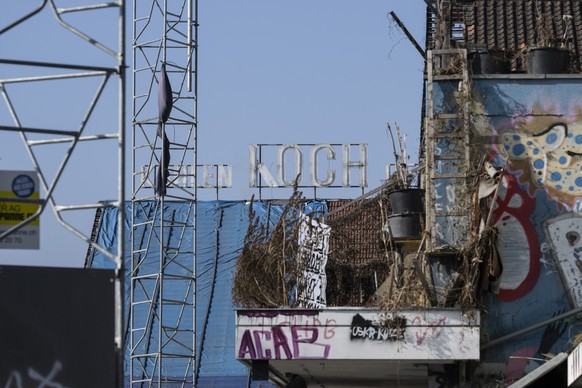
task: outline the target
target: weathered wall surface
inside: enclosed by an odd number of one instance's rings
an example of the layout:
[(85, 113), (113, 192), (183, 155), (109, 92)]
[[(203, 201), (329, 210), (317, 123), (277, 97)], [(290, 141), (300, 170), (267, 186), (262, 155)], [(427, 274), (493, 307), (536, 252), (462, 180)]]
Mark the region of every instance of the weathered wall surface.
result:
[(470, 319), (457, 310), (413, 310), (381, 315), (378, 310), (355, 309), (303, 310), (299, 309), (237, 310), (236, 354), (238, 359), (295, 360), (301, 359), (322, 360), (459, 360), (479, 359), (479, 315), (477, 311)]
[[(497, 245), (503, 266), (498, 293), (490, 293), (485, 296), (488, 313), (483, 316), (484, 338), (490, 340), (507, 335), (562, 313), (582, 306), (582, 190), (582, 79), (492, 79), (474, 80), (474, 100), (470, 104), (476, 138), (492, 146), (489, 158), (497, 167), (505, 166), (506, 172), (497, 198), (493, 221), (499, 232)], [(544, 359), (544, 354), (570, 350), (579, 328), (573, 318), (566, 322), (558, 322), (490, 348), (483, 355), (485, 361), (504, 364), (506, 381), (516, 379), (539, 366), (540, 362), (532, 359)]]

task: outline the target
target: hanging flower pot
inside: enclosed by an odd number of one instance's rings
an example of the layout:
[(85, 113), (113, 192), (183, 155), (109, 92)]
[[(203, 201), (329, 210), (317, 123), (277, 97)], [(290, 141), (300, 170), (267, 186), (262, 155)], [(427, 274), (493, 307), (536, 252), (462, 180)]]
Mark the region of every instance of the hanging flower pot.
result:
[(409, 189), (404, 189), (392, 191), (388, 195), (392, 208), (392, 214), (423, 213), (425, 212), (424, 205), (424, 190), (416, 188), (407, 188)]
[(422, 221), (423, 213), (410, 213), (408, 214), (395, 214), (388, 216), (388, 226), (390, 235), (394, 240), (409, 239), (419, 239), (422, 234)]
[(526, 54), (526, 69), (528, 74), (555, 74), (568, 73), (570, 65), (571, 55), (570, 51), (564, 48), (554, 47), (533, 47)]

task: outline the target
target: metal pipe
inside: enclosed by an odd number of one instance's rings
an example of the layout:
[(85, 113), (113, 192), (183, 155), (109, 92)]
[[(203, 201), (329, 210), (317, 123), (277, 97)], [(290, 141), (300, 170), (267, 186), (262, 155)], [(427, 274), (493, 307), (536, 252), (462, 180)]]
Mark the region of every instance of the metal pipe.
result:
[[(78, 137), (78, 142), (86, 141), (101, 140), (106, 140), (113, 139), (117, 140), (120, 136), (117, 134), (102, 134), (100, 135), (95, 135)], [(49, 139), (45, 140), (30, 140), (26, 143), (30, 146), (63, 143), (68, 143), (73, 141), (73, 139)]]
[(112, 2), (108, 3), (105, 3), (85, 6), (81, 6), (64, 8), (57, 8), (57, 9), (60, 15), (61, 14), (72, 12), (78, 12), (92, 10), (116, 7), (118, 6), (118, 3)]
[[(193, 227), (193, 276), (194, 288), (193, 299), (194, 303), (193, 314), (193, 356), (196, 357), (197, 338), (196, 337), (197, 325), (196, 321), (197, 317), (196, 313), (197, 303), (197, 267), (196, 263), (197, 257), (197, 218), (198, 184), (196, 167), (198, 164), (198, 152), (197, 148), (198, 134), (198, 46), (198, 25), (199, 15), (198, 0), (194, 0), (194, 23), (195, 21), (194, 37), (196, 44), (194, 51), (194, 82), (193, 93), (194, 97), (193, 102), (194, 115), (193, 126), (193, 149), (194, 181), (193, 198), (194, 202)], [(199, 372), (196, 359), (194, 363), (193, 378), (193, 388), (196, 388), (197, 384), (196, 380)]]
[(125, 262), (125, 165), (125, 156), (126, 146), (125, 142), (126, 130), (126, 111), (125, 107), (126, 91), (126, 81), (125, 77), (126, 73), (125, 52), (126, 43), (125, 34), (125, 5), (124, 0), (120, 0), (119, 3), (120, 8), (119, 12), (118, 29), (119, 27), (118, 66), (117, 71), (119, 75), (118, 94), (118, 102), (119, 106), (118, 117), (119, 132), (118, 147), (118, 202), (117, 206), (118, 212), (117, 219), (118, 225), (117, 236), (118, 234), (117, 254), (116, 258), (117, 262), (116, 277), (116, 298), (115, 302), (116, 310), (116, 326), (117, 352), (117, 383), (120, 387), (125, 385), (125, 374), (124, 370), (125, 360), (125, 343), (126, 333), (124, 332), (125, 292), (125, 281), (126, 277)]
[(11, 29), (21, 23), (33, 16), (39, 12), (45, 7), (48, 2), (48, 0), (43, 0), (39, 6), (34, 10), (7, 26), (1, 30), (0, 31), (0, 35)]
[(75, 73), (54, 75), (38, 76), (26, 77), (18, 78), (4, 79), (0, 80), (1, 84), (7, 84), (28, 82), (47, 81), (60, 80), (64, 79), (79, 78), (89, 77), (104, 76), (108, 76), (115, 72), (91, 72), (89, 73)]
[[(162, 149), (159, 168), (163, 170), (159, 176), (162, 182), (157, 185), (165, 185), (162, 194), (158, 193), (160, 206), (159, 227), (159, 244), (160, 248), (159, 257), (159, 276), (158, 280), (159, 288), (157, 297), (159, 301), (151, 306), (158, 310), (158, 338), (157, 361), (158, 365), (157, 382), (157, 386), (161, 387), (164, 376), (164, 363), (165, 359), (163, 355), (164, 349), (164, 342), (162, 338), (164, 331), (164, 277), (165, 269), (164, 265), (166, 252), (165, 251), (164, 237), (165, 219), (165, 194), (167, 190), (165, 175), (165, 152), (163, 151), (166, 134), (165, 133), (165, 124), (160, 117)], [(167, 60), (167, 52), (166, 41), (167, 35), (168, 1), (164, 0), (163, 5), (163, 30), (161, 50), (162, 50), (162, 63), (164, 67)], [(161, 71), (158, 81), (158, 89), (165, 80), (161, 76)], [(168, 245), (170, 240), (168, 238)]]
[(405, 26), (393, 11), (389, 13), (396, 23), (404, 33), (406, 36), (425, 60), (427, 59), (426, 54), (426, 53)]
[[(103, 44), (99, 42), (95, 39), (84, 33), (63, 20), (60, 13), (58, 7), (57, 9), (55, 5), (52, 1), (50, 5), (53, 10), (53, 14), (57, 20), (57, 23), (63, 27), (95, 47), (105, 52), (112, 57), (117, 58), (118, 54), (116, 51), (111, 49)], [(122, 51), (122, 48), (118, 49)]]
[(186, 69), (187, 75), (186, 73), (187, 79), (187, 91), (190, 92), (192, 91), (192, 76), (191, 72), (192, 66), (192, 11), (192, 0), (188, 0), (187, 9), (188, 7), (187, 14), (187, 64)]
[(510, 334), (493, 340), (481, 346), (481, 350), (485, 350), (492, 347), (509, 340), (537, 329), (543, 327), (556, 321), (558, 321), (579, 313), (582, 313), (582, 307), (575, 309), (570, 311), (559, 315), (542, 322), (533, 325)]
[(54, 208), (56, 212), (75, 210), (83, 210), (90, 209), (107, 208), (112, 206), (112, 205), (116, 207), (120, 207), (120, 203), (122, 206), (122, 201), (117, 201), (112, 203), (110, 202), (104, 202), (88, 204), (78, 205), (56, 205)]
[[(141, 261), (141, 253), (147, 229), (145, 225), (138, 249), (140, 251), (139, 256), (135, 256), (136, 248), (136, 214), (138, 209), (138, 205), (136, 201), (136, 182), (135, 174), (132, 174), (131, 185), (131, 215), (130, 246), (130, 274), (129, 317), (128, 321), (129, 329), (129, 386), (133, 388), (134, 372), (136, 361), (134, 356), (135, 352), (134, 344), (136, 341), (135, 329), (136, 325), (134, 299), (135, 301), (135, 284), (138, 280), (136, 278)], [(136, 23), (135, 18), (137, 14), (137, 1), (132, 1), (132, 71), (131, 75), (132, 79), (132, 121), (133, 121), (131, 133), (132, 139), (132, 151), (131, 156), (132, 172), (135, 172), (136, 166), (136, 157), (135, 152), (136, 148), (136, 132), (135, 128), (139, 124), (135, 124), (136, 96), (137, 92), (136, 81), (136, 57), (135, 53), (136, 37)], [(148, 250), (146, 245), (145, 252), (143, 252), (143, 258), (147, 257)], [(150, 217), (148, 212), (147, 220), (149, 223)], [(150, 229), (153, 230), (153, 221)], [(153, 206), (149, 206), (151, 211)]]
[(68, 64), (49, 62), (30, 61), (22, 60), (0, 59), (0, 64), (5, 64), (23, 66), (33, 66), (47, 68), (56, 68), (76, 70), (80, 70), (97, 71), (111, 73), (117, 73), (121, 70), (114, 68), (95, 66)]
[(76, 131), (54, 130), (50, 129), (32, 128), (16, 126), (17, 127), (10, 126), (0, 125), (0, 130), (7, 131), (12, 131), (21, 133), (24, 132), (42, 134), (49, 134), (56, 135), (69, 136), (74, 138), (78, 138), (79, 133)]

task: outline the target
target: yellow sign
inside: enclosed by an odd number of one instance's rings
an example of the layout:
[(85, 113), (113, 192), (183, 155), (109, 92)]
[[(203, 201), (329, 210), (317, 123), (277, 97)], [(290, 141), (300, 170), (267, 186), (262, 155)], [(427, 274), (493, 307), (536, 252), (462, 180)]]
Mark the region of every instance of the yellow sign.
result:
[[(28, 201), (39, 198), (39, 182), (36, 172), (32, 171), (0, 171), (0, 234), (5, 232), (13, 227), (22, 223), (34, 215), (39, 208), (39, 204)], [(21, 228), (0, 239), (0, 248), (11, 249), (39, 249), (40, 243), (39, 234), (40, 222), (38, 217)]]

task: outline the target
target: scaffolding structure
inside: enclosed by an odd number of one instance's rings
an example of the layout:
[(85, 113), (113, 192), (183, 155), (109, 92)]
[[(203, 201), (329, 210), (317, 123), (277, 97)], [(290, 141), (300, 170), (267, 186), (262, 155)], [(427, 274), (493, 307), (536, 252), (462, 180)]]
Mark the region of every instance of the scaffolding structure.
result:
[[(129, 343), (129, 375), (131, 387), (146, 386), (150, 387), (196, 385), (197, 368), (195, 303), (196, 299), (196, 219), (197, 107), (197, 58), (198, 0), (135, 0), (133, 11), (133, 67), (132, 196)], [(178, 213), (167, 206), (167, 201), (181, 201), (188, 209)], [(160, 104), (165, 105), (167, 117), (161, 118)], [(163, 94), (168, 93), (171, 88), (171, 102), (163, 100)], [(166, 88), (162, 89), (167, 75)]]
[[(25, 226), (37, 221), (46, 210), (52, 210), (57, 221), (69, 232), (116, 263), (115, 340), (118, 357), (118, 384), (123, 384), (123, 297), (124, 265), (123, 261), (124, 221), (123, 203), (125, 195), (125, 7), (124, 0), (69, 7), (59, 7), (54, 0), (42, 0), (38, 6), (32, 7), (0, 27), (0, 39), (10, 42), (10, 47), (18, 47), (24, 44), (19, 39), (26, 35), (26, 31), (43, 31), (44, 35), (39, 47), (25, 46), (25, 58), (0, 58), (3, 75), (0, 79), (0, 95), (11, 122), (0, 122), (0, 131), (18, 133), (31, 162), (43, 191), (40, 198), (17, 198), (0, 196), (0, 202), (37, 206), (36, 212), (0, 234), (0, 240), (14, 235)], [(67, 186), (65, 177), (81, 175), (80, 179), (88, 179), (76, 163), (88, 145), (92, 151), (106, 154), (111, 147), (117, 151), (117, 174), (104, 174), (86, 181), (93, 186), (101, 185), (111, 178), (117, 195), (108, 202), (80, 203), (93, 201), (81, 190), (75, 190), (75, 204), (56, 196), (57, 190)], [(92, 241), (91, 236), (73, 224), (65, 215), (78, 214), (91, 209), (99, 209), (110, 206), (117, 207), (118, 245), (110, 249)], [(53, 114), (39, 117), (39, 107), (33, 105), (32, 97), (51, 102)], [(78, 103), (73, 110), (65, 104), (57, 105), (67, 95), (73, 95)], [(117, 25), (117, 29), (95, 31), (91, 25)], [(82, 55), (71, 48), (72, 43), (82, 51)], [(53, 62), (53, 57), (57, 57), (63, 62)], [(56, 168), (54, 160), (61, 159)], [(41, 121), (39, 126), (29, 124)], [(48, 154), (51, 160), (42, 157)], [(50, 122), (56, 116), (55, 123)]]

